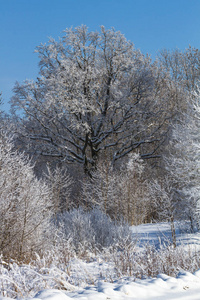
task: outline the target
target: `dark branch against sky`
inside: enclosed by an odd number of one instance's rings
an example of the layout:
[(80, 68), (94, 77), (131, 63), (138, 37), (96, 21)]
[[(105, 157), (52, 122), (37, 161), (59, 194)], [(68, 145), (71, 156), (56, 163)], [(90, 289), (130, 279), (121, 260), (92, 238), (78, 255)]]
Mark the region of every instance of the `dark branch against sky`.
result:
[(76, 27), (84, 24), (88, 26), (90, 30), (99, 30), (99, 26), (103, 25), (107, 28), (113, 27), (123, 33), (127, 39), (132, 41), (137, 49), (138, 48), (144, 53), (148, 53), (154, 58), (157, 52), (163, 48), (172, 49), (178, 48), (183, 50), (189, 46), (200, 48), (200, 0), (100, 0), (4, 0), (0, 0), (0, 90), (3, 94), (4, 110), (9, 111), (9, 100), (12, 95), (12, 89), (16, 81), (21, 82), (26, 79), (35, 79), (38, 74), (38, 58), (34, 50), (39, 44), (47, 42), (49, 37), (57, 38), (61, 36), (64, 29), (72, 26)]

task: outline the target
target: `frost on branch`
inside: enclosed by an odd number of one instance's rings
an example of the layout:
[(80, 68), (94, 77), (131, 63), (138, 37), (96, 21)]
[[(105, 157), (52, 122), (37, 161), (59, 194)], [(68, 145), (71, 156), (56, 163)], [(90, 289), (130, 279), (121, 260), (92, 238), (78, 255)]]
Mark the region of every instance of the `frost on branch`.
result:
[(60, 233), (64, 233), (65, 239), (71, 238), (77, 253), (91, 250), (95, 252), (95, 249), (101, 250), (106, 247), (113, 245), (118, 242), (119, 243), (125, 243), (125, 241), (130, 242), (131, 238), (131, 232), (127, 222), (119, 221), (113, 221), (110, 217), (100, 210), (96, 208), (86, 211), (82, 208), (77, 208), (79, 209), (74, 209), (68, 212), (60, 213), (57, 217), (56, 223)]
[(47, 165), (47, 172), (44, 177), (45, 177), (49, 190), (52, 199), (53, 209), (55, 214), (61, 211), (65, 211), (71, 209), (73, 204), (71, 197), (70, 199), (71, 190), (72, 186), (74, 183), (72, 179), (69, 175), (66, 169), (57, 167), (53, 170), (51, 169), (49, 165)]
[(47, 185), (43, 182), (36, 179), (33, 172), (33, 168), (28, 160), (24, 155), (16, 152), (13, 148), (12, 141), (1, 130), (0, 135), (0, 204), (1, 208), (0, 213), (0, 252), (6, 257), (12, 257), (17, 259), (26, 258), (28, 259), (31, 254), (36, 251), (40, 251), (45, 244), (44, 234), (47, 233), (48, 229), (49, 219), (51, 215), (51, 199)]
[(90, 182), (83, 183), (83, 198), (89, 206), (96, 206), (108, 214), (114, 219), (120, 219), (122, 218), (132, 225), (136, 225), (151, 221), (151, 210), (149, 190), (149, 184), (145, 173), (147, 173), (147, 166), (140, 157), (140, 155), (135, 153), (131, 153), (128, 158), (128, 162), (120, 167), (120, 169), (114, 169), (110, 166), (102, 162), (99, 164), (96, 172), (92, 173), (92, 178)]
[(125, 39), (123, 35), (113, 29), (107, 30), (102, 26), (100, 32), (89, 32), (85, 25), (77, 28), (66, 29), (63, 38), (58, 42), (52, 39), (46, 44), (41, 44), (36, 50), (40, 59), (40, 76), (36, 82), (27, 81), (14, 87), (15, 95), (12, 101), (13, 110), (19, 111), (21, 108), (24, 118), (20, 120), (24, 129), (22, 138), (28, 138), (30, 145), (29, 151), (48, 157), (54, 157), (71, 162), (76, 162), (83, 165), (85, 172), (90, 172), (95, 169), (99, 158), (107, 152), (113, 162), (125, 156), (133, 150), (143, 145), (143, 150), (146, 144), (151, 145), (150, 150), (144, 156), (148, 158), (154, 155), (157, 148), (164, 136), (159, 136), (161, 125), (165, 120), (154, 96), (153, 90), (155, 78), (155, 68), (151, 63), (149, 57), (145, 57), (140, 51), (134, 49), (133, 44)]
[(181, 215), (182, 219), (186, 220), (190, 220), (192, 231), (200, 228), (200, 202), (199, 195), (200, 191), (199, 182), (200, 160), (200, 137), (199, 133), (200, 125), (199, 93), (191, 95), (193, 96), (188, 99), (187, 107), (188, 107), (187, 113), (184, 114), (183, 118), (174, 125), (173, 132), (173, 138), (171, 143), (173, 147), (170, 154), (165, 158), (166, 171), (167, 170), (173, 180), (173, 184), (176, 189), (176, 192), (179, 198)]

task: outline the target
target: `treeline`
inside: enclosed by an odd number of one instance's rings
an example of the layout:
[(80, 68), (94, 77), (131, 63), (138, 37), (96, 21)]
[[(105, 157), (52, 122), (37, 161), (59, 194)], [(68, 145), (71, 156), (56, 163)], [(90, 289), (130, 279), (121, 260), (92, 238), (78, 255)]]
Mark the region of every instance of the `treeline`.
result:
[[(7, 116), (1, 111), (0, 175), (0, 251), (4, 256), (29, 257), (35, 252), (40, 251), (45, 247), (45, 241), (51, 240), (53, 245), (59, 236), (68, 236), (64, 226), (69, 226), (70, 213), (75, 209), (82, 209), (85, 213), (90, 211), (95, 215), (101, 212), (112, 224), (117, 237), (120, 221), (132, 225), (157, 221), (170, 221), (171, 225), (174, 247), (176, 243), (174, 220), (190, 221), (190, 230), (199, 230), (200, 205), (199, 196), (199, 110), (200, 50), (190, 47), (185, 50), (161, 51), (154, 61), (147, 55), (143, 54), (118, 31), (105, 29), (102, 25), (100, 32), (89, 32), (85, 25), (77, 28), (66, 29), (62, 38), (58, 42), (52, 39), (46, 44), (38, 46), (36, 50), (40, 59), (37, 81), (27, 80), (22, 83), (16, 83), (11, 101), (11, 115)], [(52, 238), (51, 231), (60, 232)], [(105, 246), (103, 242), (97, 242), (100, 248)], [(81, 239), (80, 231), (76, 229), (77, 235)], [(104, 236), (98, 227), (97, 231)], [(98, 209), (98, 213), (94, 213), (94, 209)]]

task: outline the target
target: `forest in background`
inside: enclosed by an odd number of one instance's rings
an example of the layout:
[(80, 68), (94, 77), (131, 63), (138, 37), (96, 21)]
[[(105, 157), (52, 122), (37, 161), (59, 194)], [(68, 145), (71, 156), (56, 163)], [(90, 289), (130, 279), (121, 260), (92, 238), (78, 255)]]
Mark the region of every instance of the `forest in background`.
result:
[[(200, 231), (199, 169), (200, 137), (199, 133), (200, 103), (199, 98), (200, 50), (189, 47), (184, 52), (177, 49), (172, 51), (162, 50), (153, 62), (148, 55), (143, 54), (119, 32), (113, 29), (107, 30), (102, 26), (100, 32), (89, 32), (86, 26), (81, 27), (66, 29), (62, 38), (57, 41), (50, 39), (48, 43), (39, 45), (36, 49), (40, 59), (38, 77), (36, 81), (28, 80), (16, 84), (13, 89), (14, 95), (11, 100), (11, 115), (1, 112), (0, 153), (0, 253), (4, 261), (8, 263), (12, 259), (20, 263), (32, 263), (40, 257), (47, 260), (49, 265), (57, 259), (57, 265), (66, 266), (73, 256), (88, 257), (88, 253), (104, 253), (104, 259), (108, 259), (108, 253), (104, 249), (112, 249), (111, 253), (126, 253), (127, 257), (133, 251), (129, 226), (162, 221), (170, 222), (171, 228), (173, 251), (165, 255), (177, 257), (175, 222), (180, 222), (183, 229), (193, 232)], [(127, 260), (122, 273), (127, 274), (130, 270), (130, 261)], [(148, 254), (155, 255), (151, 250)]]

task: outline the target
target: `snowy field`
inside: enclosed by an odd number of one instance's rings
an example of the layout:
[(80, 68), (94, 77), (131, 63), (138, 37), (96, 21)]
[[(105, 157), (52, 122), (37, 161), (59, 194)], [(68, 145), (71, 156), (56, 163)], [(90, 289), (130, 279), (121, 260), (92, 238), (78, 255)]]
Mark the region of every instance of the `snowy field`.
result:
[[(170, 242), (171, 240), (171, 233), (170, 226), (169, 224), (164, 222), (165, 223), (161, 223), (143, 224), (138, 226), (134, 226), (131, 228), (133, 233), (133, 237), (137, 239), (139, 244), (141, 247), (145, 244), (147, 243), (154, 244), (158, 249), (161, 244), (166, 244)], [(188, 233), (183, 230), (184, 226), (180, 224), (182, 223), (176, 223), (176, 228), (177, 246), (189, 247), (200, 251), (200, 233)]]
[[(28, 299), (59, 300), (75, 299), (90, 300), (117, 300), (134, 299), (163, 300), (177, 299), (184, 300), (200, 300), (200, 270), (192, 274), (183, 270), (181, 270), (176, 278), (168, 276), (164, 274), (160, 274), (155, 278), (148, 278), (139, 280), (135, 280), (131, 277), (121, 278), (120, 280), (110, 283), (100, 279), (92, 285), (86, 287), (82, 287), (69, 286), (69, 291), (64, 291), (53, 289), (42, 290), (33, 297)], [(164, 223), (157, 224), (148, 224), (132, 227), (133, 236), (138, 244), (137, 249), (141, 248), (142, 252), (142, 245), (147, 243), (154, 244), (157, 248), (163, 243), (168, 243), (170, 239), (170, 228), (168, 224)], [(177, 243), (178, 247), (185, 247), (196, 251), (200, 250), (200, 233), (192, 234), (182, 233), (177, 229)], [(83, 268), (87, 269), (88, 276), (93, 277), (93, 273), (97, 272), (95, 263), (89, 262), (80, 262), (80, 266), (77, 261), (74, 264), (74, 272), (82, 269)], [(0, 300), (11, 299), (11, 298), (0, 297)]]

